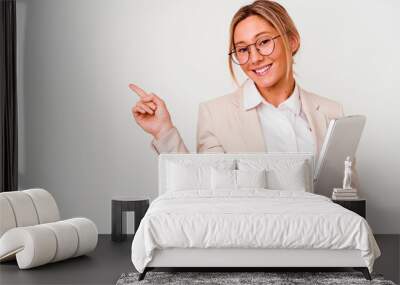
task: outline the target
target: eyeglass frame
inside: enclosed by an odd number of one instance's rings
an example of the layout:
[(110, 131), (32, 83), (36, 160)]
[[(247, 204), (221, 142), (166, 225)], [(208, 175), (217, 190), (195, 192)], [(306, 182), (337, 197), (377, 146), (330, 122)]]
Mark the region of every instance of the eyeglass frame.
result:
[[(241, 64), (236, 62), (232, 57), (234, 57), (231, 55), (237, 51), (236, 48), (229, 53), (228, 54), (233, 62), (238, 65), (242, 65), (247, 64), (250, 58), (250, 48), (248, 51), (248, 58), (246, 62), (242, 63)], [(272, 50), (269, 54), (262, 54), (259, 49), (255, 46), (257, 52), (262, 56), (267, 56), (271, 54), (272, 54), (275, 49), (275, 39), (281, 36), (282, 35), (278, 35), (269, 39), (273, 40), (272, 41), (274, 45), (273, 49)], [(255, 45), (257, 44), (259, 40), (263, 39), (262, 37), (255, 42), (251, 44), (241, 47), (242, 48), (248, 48), (253, 45)]]

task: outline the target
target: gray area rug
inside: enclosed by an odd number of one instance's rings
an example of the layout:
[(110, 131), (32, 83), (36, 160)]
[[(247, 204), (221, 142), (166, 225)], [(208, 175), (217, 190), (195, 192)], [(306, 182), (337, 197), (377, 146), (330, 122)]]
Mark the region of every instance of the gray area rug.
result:
[(383, 275), (372, 274), (372, 281), (366, 280), (361, 272), (157, 272), (151, 271), (146, 274), (145, 280), (137, 281), (139, 273), (123, 273), (115, 285), (151, 284), (155, 284), (159, 285), (168, 284), (176, 285), (191, 284), (211, 284), (216, 285), (220, 284), (224, 285), (241, 284), (269, 284), (273, 285), (310, 284), (329, 284), (329, 285), (364, 284), (395, 285), (394, 281), (384, 280)]

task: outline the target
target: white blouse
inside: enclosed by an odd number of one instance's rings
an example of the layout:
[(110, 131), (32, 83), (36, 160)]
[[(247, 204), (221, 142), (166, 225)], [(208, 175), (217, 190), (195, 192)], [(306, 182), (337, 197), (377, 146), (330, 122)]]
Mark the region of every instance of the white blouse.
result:
[(293, 93), (286, 100), (276, 107), (265, 100), (259, 92), (252, 80), (247, 80), (244, 86), (243, 97), (244, 108), (248, 110), (255, 107), (262, 127), (267, 152), (311, 152), (316, 154), (315, 141), (305, 114), (302, 110), (298, 84), (296, 84)]

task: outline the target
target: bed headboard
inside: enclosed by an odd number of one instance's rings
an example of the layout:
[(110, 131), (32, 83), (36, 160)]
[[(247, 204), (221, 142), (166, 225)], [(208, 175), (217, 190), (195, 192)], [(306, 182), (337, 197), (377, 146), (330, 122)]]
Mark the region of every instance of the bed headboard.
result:
[(313, 192), (314, 158), (313, 153), (199, 153), (188, 153), (184, 154), (180, 153), (160, 153), (158, 160), (158, 188), (159, 195), (160, 195), (166, 192), (167, 176), (167, 166), (169, 161), (188, 161), (197, 163), (219, 161), (222, 159), (230, 160), (245, 159), (252, 159), (257, 160), (261, 159), (266, 160), (292, 161), (294, 160), (299, 161), (304, 161), (310, 169), (310, 175), (309, 179), (311, 188), (307, 191)]

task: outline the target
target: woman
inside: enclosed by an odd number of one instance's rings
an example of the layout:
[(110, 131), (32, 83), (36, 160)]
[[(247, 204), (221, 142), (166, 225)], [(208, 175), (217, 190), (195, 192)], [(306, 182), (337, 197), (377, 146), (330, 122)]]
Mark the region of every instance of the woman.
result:
[[(232, 77), (237, 83), (232, 64), (238, 64), (248, 78), (235, 92), (201, 103), (199, 107), (197, 131), (197, 152), (299, 152), (310, 151), (318, 155), (330, 119), (343, 116), (342, 106), (338, 103), (305, 91), (295, 81), (293, 73), (293, 58), (300, 46), (300, 36), (292, 20), (285, 9), (278, 3), (265, 0), (259, 0), (238, 10), (231, 21), (229, 51), (229, 66)], [(155, 94), (148, 94), (136, 85), (131, 84), (130, 88), (139, 95), (140, 99), (132, 109), (135, 120), (145, 131), (153, 135), (152, 146), (158, 153), (167, 152), (189, 153), (178, 131), (174, 126), (164, 101)]]

